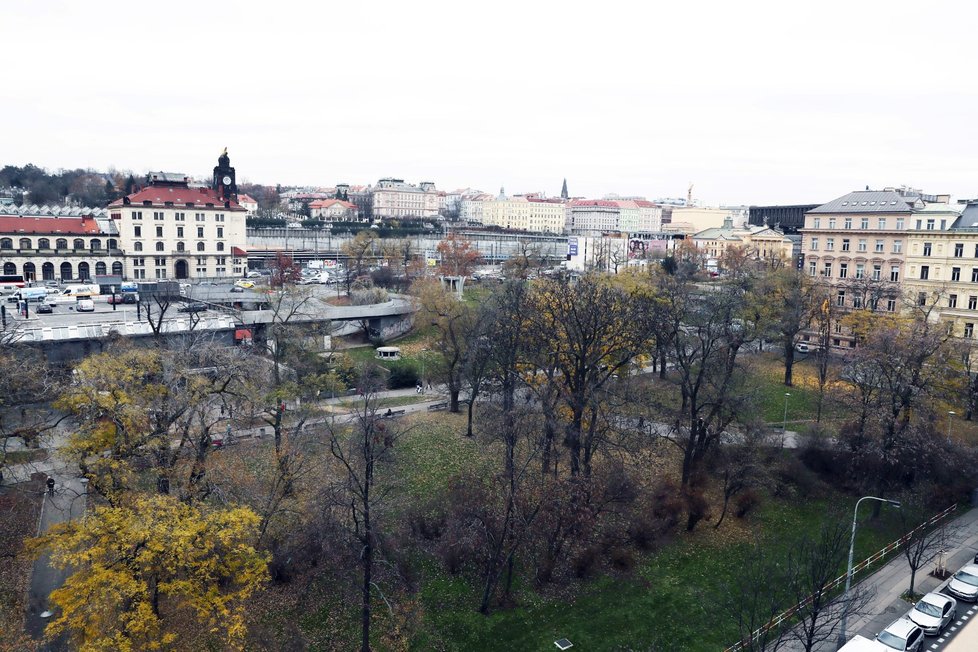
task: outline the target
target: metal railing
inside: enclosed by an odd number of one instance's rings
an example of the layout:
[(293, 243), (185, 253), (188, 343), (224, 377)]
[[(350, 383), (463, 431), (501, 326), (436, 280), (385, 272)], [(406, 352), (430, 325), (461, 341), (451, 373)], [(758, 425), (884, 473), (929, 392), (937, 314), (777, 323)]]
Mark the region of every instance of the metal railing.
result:
[[(752, 633), (747, 641), (741, 641), (724, 649), (724, 652), (739, 652), (746, 648), (748, 644), (767, 632), (778, 627), (787, 621), (791, 620), (798, 612), (809, 604), (817, 595), (830, 592), (844, 585), (848, 572), (829, 582), (818, 594), (813, 594), (779, 615)], [(920, 531), (929, 529), (952, 514), (957, 509), (957, 502), (930, 519), (860, 562), (853, 567), (852, 572), (854, 576), (898, 549), (911, 540), (914, 535)]]

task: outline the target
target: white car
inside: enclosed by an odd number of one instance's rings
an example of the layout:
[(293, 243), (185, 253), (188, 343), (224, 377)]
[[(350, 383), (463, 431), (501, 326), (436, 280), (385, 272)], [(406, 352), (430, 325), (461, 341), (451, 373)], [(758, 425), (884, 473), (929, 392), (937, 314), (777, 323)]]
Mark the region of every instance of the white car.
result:
[(974, 564), (967, 564), (960, 570), (953, 575), (947, 586), (947, 590), (957, 598), (968, 601), (976, 601), (978, 598), (978, 565)]
[(917, 625), (907, 618), (900, 618), (892, 623), (876, 636), (876, 641), (886, 646), (887, 648), (901, 652), (920, 652), (924, 639), (923, 632)]
[(77, 312), (95, 312), (95, 304), (92, 299), (88, 298), (89, 299), (78, 299), (75, 308)]
[(957, 602), (952, 598), (941, 593), (931, 592), (922, 597), (906, 616), (921, 628), (925, 635), (939, 635), (947, 625), (955, 619)]
[(808, 343), (804, 342), (799, 342), (795, 345), (795, 349), (797, 352), (806, 354), (810, 352), (810, 347)]

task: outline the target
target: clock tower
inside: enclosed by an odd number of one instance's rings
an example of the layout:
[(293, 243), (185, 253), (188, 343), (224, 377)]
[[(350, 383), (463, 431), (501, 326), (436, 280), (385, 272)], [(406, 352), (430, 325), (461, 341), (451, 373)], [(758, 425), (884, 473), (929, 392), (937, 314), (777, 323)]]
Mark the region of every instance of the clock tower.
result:
[(230, 166), (230, 160), (225, 147), (218, 160), (218, 164), (214, 169), (213, 174), (212, 189), (216, 191), (225, 200), (236, 199), (237, 193), (237, 188), (235, 180), (235, 169)]

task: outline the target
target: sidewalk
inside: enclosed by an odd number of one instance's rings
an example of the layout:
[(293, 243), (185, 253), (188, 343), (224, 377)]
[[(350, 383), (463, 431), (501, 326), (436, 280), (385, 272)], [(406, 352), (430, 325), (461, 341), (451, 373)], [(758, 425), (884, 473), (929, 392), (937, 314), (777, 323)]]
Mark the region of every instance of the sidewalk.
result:
[[(910, 588), (910, 569), (903, 552), (897, 551), (883, 567), (860, 582), (859, 586), (872, 587), (876, 592), (869, 604), (865, 615), (850, 620), (846, 631), (848, 640), (858, 634), (872, 640), (877, 634), (894, 620), (908, 612), (912, 606), (899, 597)], [(947, 524), (960, 528), (953, 539), (953, 545), (947, 557), (947, 569), (953, 572), (972, 560), (978, 548), (978, 508), (971, 508)], [(948, 580), (940, 580), (928, 574), (935, 568), (936, 559), (931, 559), (918, 570), (915, 580), (915, 592), (923, 594), (943, 587)], [(831, 640), (816, 648), (820, 652), (836, 652), (836, 643), (834, 635)], [(803, 649), (796, 643), (792, 642), (781, 649), (794, 651)]]
[[(56, 482), (54, 492), (45, 494), (38, 531), (39, 534), (46, 532), (55, 524), (80, 518), (84, 515), (86, 507), (86, 488), (75, 472), (66, 469), (59, 473), (50, 473)], [(48, 597), (53, 590), (61, 586), (67, 577), (67, 572), (49, 566), (49, 555), (45, 553), (35, 561), (32, 574), (28, 598), (28, 606), (25, 626), (28, 633), (35, 639), (41, 639), (49, 618), (42, 617), (42, 613), (52, 608), (48, 603)], [(42, 645), (39, 650), (58, 650), (67, 649), (65, 641), (59, 639)]]

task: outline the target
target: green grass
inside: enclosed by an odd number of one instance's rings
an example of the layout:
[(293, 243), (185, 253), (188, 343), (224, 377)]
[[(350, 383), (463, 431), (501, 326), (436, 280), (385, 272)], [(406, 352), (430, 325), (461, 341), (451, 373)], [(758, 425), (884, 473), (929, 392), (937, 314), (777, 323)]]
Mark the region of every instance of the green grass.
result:
[[(565, 636), (582, 649), (644, 649), (656, 644), (661, 649), (717, 651), (736, 641), (736, 627), (718, 611), (719, 599), (732, 579), (749, 546), (745, 542), (721, 543), (704, 542), (702, 533), (694, 539), (681, 538), (658, 553), (646, 556), (630, 577), (605, 577), (582, 584), (576, 596), (544, 597), (525, 588), (519, 595), (519, 607), (485, 617), (475, 612), (479, 599), (478, 588), (463, 579), (450, 577), (437, 569), (423, 584), (422, 595), (426, 617), (425, 628), (413, 643), (419, 649), (482, 650), (551, 650), (555, 639)], [(815, 532), (830, 505), (838, 501), (838, 497), (804, 503), (769, 502), (753, 519), (753, 528), (775, 555), (783, 555), (801, 533)], [(881, 525), (862, 525), (857, 538), (857, 559), (869, 555), (896, 537), (890, 520)]]
[[(793, 386), (788, 387), (783, 384), (784, 376), (784, 366), (783, 361), (769, 354), (753, 354), (745, 359), (750, 369), (751, 384), (757, 396), (762, 416), (765, 422), (780, 424), (785, 417), (785, 393), (791, 393), (787, 400), (787, 419), (789, 426), (794, 422), (813, 422), (817, 414), (818, 389), (813, 361), (807, 360), (796, 362), (793, 368)], [(823, 420), (831, 420), (841, 416), (842, 412), (833, 400), (831, 390), (827, 386), (822, 415)]]
[(29, 450), (23, 450), (9, 451), (2, 454), (4, 464), (9, 465), (40, 461), (47, 459), (48, 453), (45, 449), (33, 449)]

